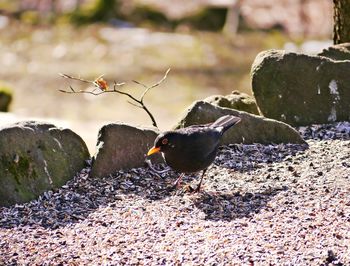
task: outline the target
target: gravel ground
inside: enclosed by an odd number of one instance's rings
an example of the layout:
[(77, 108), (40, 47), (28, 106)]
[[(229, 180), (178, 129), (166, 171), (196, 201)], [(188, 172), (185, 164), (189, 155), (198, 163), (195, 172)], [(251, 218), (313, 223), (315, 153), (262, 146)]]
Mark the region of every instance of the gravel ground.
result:
[(309, 145), (233, 145), (222, 147), (215, 162), (209, 169), (204, 181), (203, 192), (196, 194), (190, 193), (191, 187), (197, 185), (198, 179), (194, 176), (185, 177), (182, 189), (175, 190), (171, 185), (178, 175), (172, 171), (158, 176), (145, 168), (134, 169), (101, 179), (88, 178), (89, 166), (71, 181), (57, 191), (49, 191), (32, 202), (7, 208), (0, 208), (0, 264), (11, 265), (164, 265), (350, 265), (350, 123), (344, 123), (298, 128)]

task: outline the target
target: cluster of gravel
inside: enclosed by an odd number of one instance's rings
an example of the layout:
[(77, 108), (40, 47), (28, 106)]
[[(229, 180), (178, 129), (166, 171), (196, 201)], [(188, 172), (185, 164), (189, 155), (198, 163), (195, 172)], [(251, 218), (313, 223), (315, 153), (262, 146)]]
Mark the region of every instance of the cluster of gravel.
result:
[(340, 122), (333, 124), (319, 125), (315, 125), (297, 128), (300, 134), (304, 139), (325, 140), (329, 140), (340, 139), (347, 140), (349, 139), (350, 131), (350, 122), (344, 121), (345, 122)]
[(330, 125), (319, 125), (297, 128), (309, 145), (246, 145), (238, 144), (222, 147), (214, 163), (209, 169), (204, 180), (203, 192), (196, 194), (189, 193), (191, 186), (197, 186), (198, 178), (194, 175), (184, 178), (182, 189), (174, 189), (173, 182), (178, 174), (172, 171), (158, 175), (146, 168), (141, 168), (118, 172), (111, 176), (100, 179), (89, 178), (90, 167), (83, 169), (75, 178), (59, 189), (45, 193), (36, 200), (25, 204), (0, 209), (0, 265), (40, 265), (44, 264), (77, 265), (97, 264), (106, 265), (177, 265), (181, 264), (200, 265), (220, 265), (224, 264), (251, 265), (350, 265), (350, 126), (348, 122)]

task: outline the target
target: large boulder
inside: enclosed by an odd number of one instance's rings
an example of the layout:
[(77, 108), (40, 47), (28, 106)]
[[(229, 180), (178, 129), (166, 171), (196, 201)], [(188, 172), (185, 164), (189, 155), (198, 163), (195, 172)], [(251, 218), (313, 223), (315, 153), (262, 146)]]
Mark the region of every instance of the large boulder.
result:
[(83, 168), (86, 160), (90, 157), (88, 150), (83, 140), (71, 130), (58, 128), (51, 124), (42, 123), (30, 121), (27, 121), (0, 128), (0, 206), (8, 206), (12, 204), (26, 202), (32, 200), (45, 191), (62, 186), (68, 180), (73, 178), (75, 174)]
[[(92, 169), (91, 173), (93, 177), (103, 177), (114, 173), (119, 170), (124, 170), (144, 166), (147, 152), (153, 146), (155, 138), (156, 138), (159, 132), (153, 128), (149, 128), (135, 127), (130, 125), (119, 123), (121, 124), (109, 124), (102, 127), (99, 132), (97, 144), (97, 151), (93, 158)], [(152, 156), (157, 160), (159, 160), (159, 155)]]
[(236, 91), (234, 91), (230, 94), (225, 96), (221, 95), (215, 95), (207, 97), (204, 101), (212, 104), (218, 106), (243, 111), (254, 114), (259, 115), (259, 112), (254, 98), (248, 94)]
[(242, 121), (225, 133), (221, 144), (242, 143), (249, 144), (256, 143), (269, 144), (276, 143), (274, 144), (284, 143), (305, 144), (305, 141), (301, 137), (297, 131), (290, 126), (282, 122), (236, 110), (215, 106), (206, 102), (198, 101), (189, 107), (187, 112), (175, 128), (186, 127), (192, 125), (211, 123), (220, 117), (226, 115), (230, 115), (239, 116)]
[(266, 117), (280, 120), (294, 126), (307, 125), (316, 123), (320, 124), (325, 123), (348, 120), (350, 119), (350, 61), (346, 60), (342, 61), (336, 61), (326, 57), (320, 56), (313, 56), (277, 50), (270, 50), (259, 53), (252, 66), (252, 86), (253, 92), (261, 113)]

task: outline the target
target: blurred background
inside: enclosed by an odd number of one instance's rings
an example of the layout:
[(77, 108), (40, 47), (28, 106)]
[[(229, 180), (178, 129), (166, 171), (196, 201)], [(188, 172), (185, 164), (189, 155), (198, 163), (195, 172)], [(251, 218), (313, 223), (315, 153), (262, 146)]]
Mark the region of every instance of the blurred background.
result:
[(250, 67), (255, 57), (260, 51), (273, 48), (300, 52), (315, 53), (332, 44), (333, 11), (332, 1), (326, 0), (177, 0), (27, 0), (0, 0), (0, 83), (12, 89), (13, 99), (9, 113), (1, 113), (0, 124), (31, 119), (49, 121), (61, 126), (69, 127), (82, 136), (93, 154), (99, 128), (106, 123), (122, 121), (130, 124), (152, 126), (151, 121), (145, 112), (127, 103), (128, 97), (114, 93), (97, 96), (81, 94), (65, 94), (58, 91), (72, 86), (78, 90), (87, 88), (87, 84), (61, 78), (59, 72), (92, 80), (103, 74), (106, 81), (126, 82), (122, 89), (138, 97), (144, 89), (131, 81), (135, 80), (150, 85), (160, 80), (167, 69), (171, 70), (166, 80), (159, 86), (151, 90), (144, 101), (153, 114), (161, 130), (169, 129), (177, 122), (183, 112), (192, 102), (216, 94), (226, 95), (235, 90), (251, 94)]

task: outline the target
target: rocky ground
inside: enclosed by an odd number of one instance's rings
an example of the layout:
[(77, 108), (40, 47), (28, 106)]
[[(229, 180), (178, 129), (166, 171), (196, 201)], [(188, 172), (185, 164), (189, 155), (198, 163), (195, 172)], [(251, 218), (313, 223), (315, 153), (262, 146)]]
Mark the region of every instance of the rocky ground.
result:
[(0, 264), (9, 265), (121, 265), (204, 265), (350, 265), (350, 123), (333, 124), (298, 128), (309, 145), (245, 145), (239, 144), (222, 147), (213, 166), (209, 168), (202, 193), (190, 194), (190, 186), (197, 186), (198, 179), (193, 176), (185, 177), (183, 189), (176, 190), (171, 186), (177, 175), (173, 171), (159, 175), (145, 168), (135, 169), (97, 180), (88, 177), (89, 166), (71, 181), (56, 191), (50, 191), (30, 203), (0, 209)]

